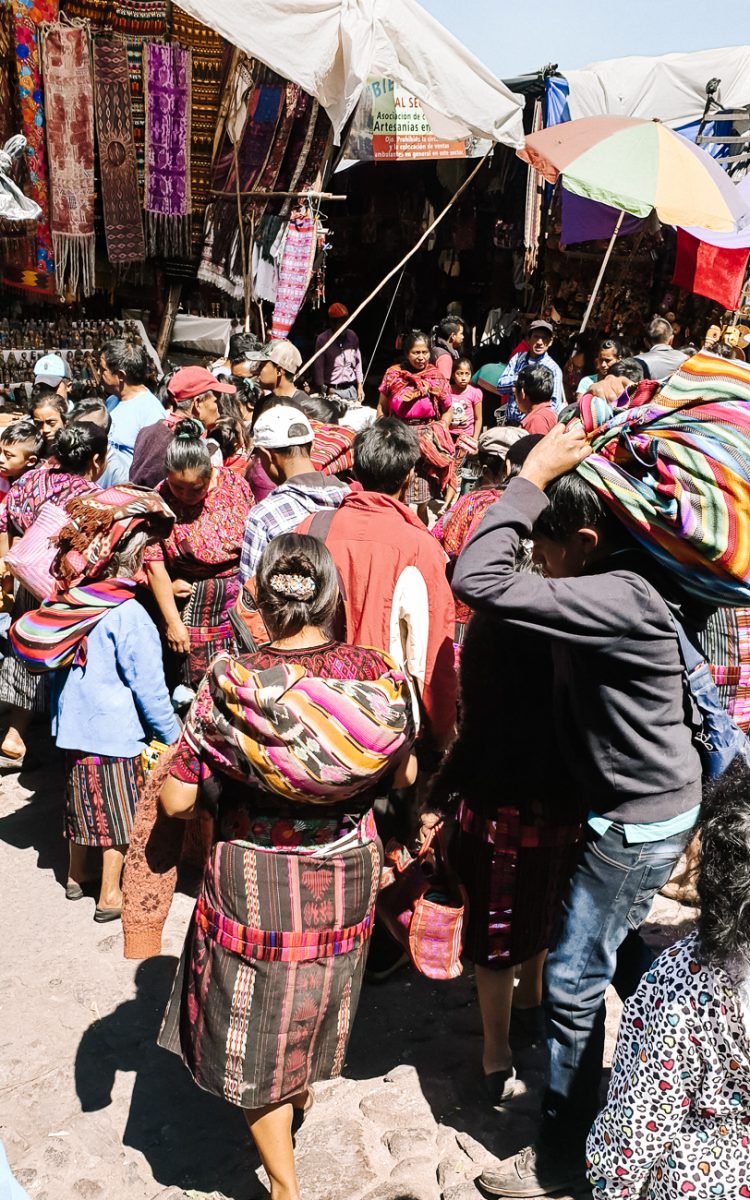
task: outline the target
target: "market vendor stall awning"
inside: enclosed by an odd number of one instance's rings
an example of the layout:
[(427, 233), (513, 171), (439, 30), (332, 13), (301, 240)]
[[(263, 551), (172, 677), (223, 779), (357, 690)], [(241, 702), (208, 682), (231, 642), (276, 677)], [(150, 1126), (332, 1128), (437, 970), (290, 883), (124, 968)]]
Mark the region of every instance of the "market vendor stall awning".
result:
[(706, 103), (706, 85), (714, 77), (721, 81), (714, 100), (724, 108), (740, 108), (750, 103), (750, 46), (744, 45), (680, 54), (668, 54), (660, 57), (632, 56), (594, 63), (580, 69), (562, 71), (568, 86), (567, 101), (570, 119), (604, 115), (649, 118), (657, 117), (669, 125), (678, 126), (697, 120), (702, 116)]
[(181, 0), (179, 7), (244, 51), (316, 97), (330, 115), (337, 142), (368, 78), (388, 77), (420, 99), (436, 136), (448, 139), (479, 137), (518, 147), (523, 142), (523, 97), (515, 95), (415, 0), (233, 0)]

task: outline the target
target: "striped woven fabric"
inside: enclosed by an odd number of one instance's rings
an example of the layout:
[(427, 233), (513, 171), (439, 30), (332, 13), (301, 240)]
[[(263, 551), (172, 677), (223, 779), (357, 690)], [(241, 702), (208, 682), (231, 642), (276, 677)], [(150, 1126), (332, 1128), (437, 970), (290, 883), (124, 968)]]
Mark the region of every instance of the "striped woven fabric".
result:
[(86, 660), (86, 638), (105, 613), (134, 597), (136, 583), (132, 580), (110, 579), (76, 587), (52, 600), (44, 601), (40, 607), (24, 614), (10, 627), (9, 638), (14, 653), (33, 674), (60, 669), (75, 664), (84, 665)]
[(409, 684), (395, 664), (376, 681), (341, 680), (309, 676), (301, 664), (285, 664), (254, 672), (226, 654), (216, 658), (199, 689), (186, 720), (183, 736), (187, 744), (209, 766), (244, 781), (255, 780), (264, 789), (292, 801), (328, 804), (346, 800), (372, 787), (408, 749), (415, 735)]
[(246, 926), (226, 916), (208, 905), (203, 895), (198, 898), (195, 913), (195, 921), (204, 932), (225, 949), (250, 960), (289, 962), (307, 962), (349, 953), (358, 948), (371, 937), (375, 909), (369, 910), (360, 922), (345, 928), (313, 929), (297, 931), (265, 930)]
[(684, 589), (708, 603), (744, 607), (750, 602), (750, 366), (702, 352), (688, 361), (661, 390), (649, 397), (640, 390), (629, 402), (614, 408), (591, 396), (581, 398), (580, 416), (595, 452), (578, 469), (640, 542), (677, 578)]

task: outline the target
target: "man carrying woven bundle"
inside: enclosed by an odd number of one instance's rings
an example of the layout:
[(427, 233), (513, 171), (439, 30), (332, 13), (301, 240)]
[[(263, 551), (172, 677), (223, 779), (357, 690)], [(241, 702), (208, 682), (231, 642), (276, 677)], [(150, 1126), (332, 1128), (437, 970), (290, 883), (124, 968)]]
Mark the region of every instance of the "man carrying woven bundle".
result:
[(372, 803), (395, 775), (401, 784), (412, 781), (411, 747), (415, 734), (414, 705), (406, 676), (385, 652), (331, 641), (330, 631), (340, 596), (331, 553), (316, 538), (292, 534), (277, 536), (262, 554), (256, 578), (258, 607), (272, 641), (255, 653), (236, 659), (219, 655), (199, 688), (160, 798), (165, 813), (187, 819), (209, 809), (213, 815), (213, 845), (159, 1042), (181, 1056), (199, 1086), (242, 1108), (269, 1177), (272, 1200), (300, 1200), (292, 1143), (293, 1120), (303, 1119), (312, 1102), (312, 1084), (340, 1074), (359, 997), (382, 864), (382, 850), (375, 831)]
[[(715, 768), (700, 741), (712, 703), (699, 703), (687, 677), (697, 625), (716, 605), (746, 605), (750, 590), (750, 562), (744, 550), (750, 534), (750, 369), (702, 353), (689, 361), (660, 392), (651, 380), (609, 406), (597, 394), (581, 399), (579, 420), (552, 430), (530, 454), (520, 474), (488, 514), (459, 559), (452, 582), (459, 599), (507, 626), (550, 639), (558, 747), (589, 809), (587, 841), (565, 909), (564, 928), (545, 968), (545, 1000), (550, 1052), (550, 1079), (543, 1105), (543, 1123), (536, 1143), (482, 1176), (482, 1186), (492, 1194), (512, 1198), (553, 1196), (585, 1186), (584, 1147), (587, 1130), (597, 1111), (604, 1041), (605, 991), (613, 981), (623, 1000), (633, 993), (652, 956), (636, 933), (694, 829), (700, 808), (702, 776)], [(533, 533), (536, 559), (548, 577), (514, 572), (518, 541)], [(735, 728), (726, 745), (746, 755), (747, 743)]]

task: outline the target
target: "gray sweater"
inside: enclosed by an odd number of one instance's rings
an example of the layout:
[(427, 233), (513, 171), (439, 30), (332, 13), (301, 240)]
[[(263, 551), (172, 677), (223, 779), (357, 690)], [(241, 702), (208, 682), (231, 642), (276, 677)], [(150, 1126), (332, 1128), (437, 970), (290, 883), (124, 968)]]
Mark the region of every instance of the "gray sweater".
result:
[(525, 479), (511, 481), (502, 499), (491, 507), (457, 562), (452, 581), (455, 594), (472, 608), (494, 614), (499, 621), (551, 638), (554, 668), (553, 697), (558, 742), (589, 809), (617, 821), (636, 823), (663, 821), (693, 808), (701, 800), (701, 764), (685, 721), (682, 669), (676, 636), (666, 604), (653, 585), (632, 569), (613, 569), (597, 574), (554, 580), (515, 571), (516, 551), (520, 537), (528, 537), (537, 518), (549, 504), (543, 492)]

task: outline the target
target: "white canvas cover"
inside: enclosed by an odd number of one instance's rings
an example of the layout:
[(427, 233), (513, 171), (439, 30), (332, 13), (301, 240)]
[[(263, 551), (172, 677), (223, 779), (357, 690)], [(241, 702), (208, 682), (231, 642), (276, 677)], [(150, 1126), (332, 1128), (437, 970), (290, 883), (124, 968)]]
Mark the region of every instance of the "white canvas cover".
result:
[(730, 110), (750, 104), (750, 45), (732, 47), (658, 57), (635, 56), (594, 63), (578, 70), (561, 71), (569, 85), (568, 105), (571, 119), (601, 115), (615, 115), (650, 119), (656, 117), (671, 125), (681, 125), (701, 119), (706, 103), (706, 84), (713, 78), (721, 79), (721, 84), (715, 98), (723, 108)]
[(445, 139), (486, 138), (516, 147), (523, 143), (522, 117), (523, 98), (514, 94), (415, 0), (179, 0), (182, 9), (285, 78), (295, 82), (319, 100), (331, 118), (337, 142), (367, 80), (379, 76), (391, 78), (420, 99), (436, 135)]

